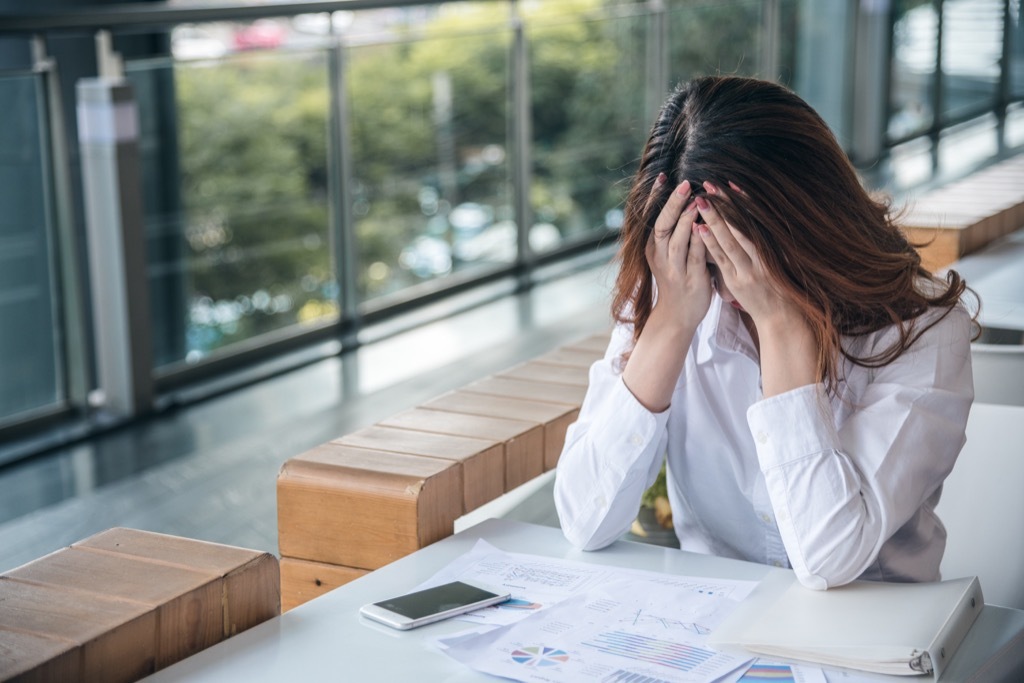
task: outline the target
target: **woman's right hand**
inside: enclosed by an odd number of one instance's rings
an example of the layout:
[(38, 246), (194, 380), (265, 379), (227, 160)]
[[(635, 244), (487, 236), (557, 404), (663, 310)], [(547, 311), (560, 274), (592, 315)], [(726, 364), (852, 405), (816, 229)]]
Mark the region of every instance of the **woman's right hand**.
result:
[[(712, 296), (712, 282), (706, 263), (706, 248), (704, 242), (693, 227), (699, 211), (693, 199), (689, 181), (685, 181), (673, 191), (660, 212), (646, 246), (646, 257), (657, 285), (657, 299), (648, 324), (678, 326), (691, 334), (708, 312)], [(665, 181), (660, 175), (651, 194), (655, 193)]]
[[(709, 310), (712, 293), (711, 278), (705, 262), (706, 255), (704, 241), (693, 229), (698, 210), (691, 200), (691, 188), (687, 181), (673, 191), (659, 215), (646, 247), (646, 256), (657, 285), (657, 300), (631, 352), (622, 376), (625, 385), (645, 408), (656, 413), (667, 409), (697, 327)], [(660, 175), (652, 193), (652, 199), (666, 179)]]

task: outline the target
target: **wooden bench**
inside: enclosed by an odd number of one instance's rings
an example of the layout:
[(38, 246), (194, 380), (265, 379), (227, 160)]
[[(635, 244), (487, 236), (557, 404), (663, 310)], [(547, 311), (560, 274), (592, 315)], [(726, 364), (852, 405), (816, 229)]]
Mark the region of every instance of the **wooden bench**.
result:
[(918, 244), (924, 266), (934, 272), (963, 256), (979, 249), (998, 238), (1024, 226), (1024, 155), (1018, 155), (972, 174), (963, 180), (947, 184), (932, 190), (908, 202), (900, 222), (911, 242)]
[(0, 681), (101, 681), (115, 683), (137, 680), (281, 613), (278, 559), (268, 553), (125, 528), (113, 528), (0, 575)]
[(445, 394), (288, 460), (281, 468), (277, 481), (282, 609), (287, 610), (453, 533), (455, 519), (556, 467), (568, 426), (576, 419), (587, 387), (589, 366), (604, 354), (609, 334), (598, 334), (573, 342), (532, 360)]

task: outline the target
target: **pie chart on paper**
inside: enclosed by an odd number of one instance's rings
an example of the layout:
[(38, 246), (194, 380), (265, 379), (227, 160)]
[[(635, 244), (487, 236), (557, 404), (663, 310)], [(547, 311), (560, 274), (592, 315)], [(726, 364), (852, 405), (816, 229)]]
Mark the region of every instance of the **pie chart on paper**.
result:
[(512, 659), (516, 662), (527, 666), (540, 667), (555, 666), (567, 662), (570, 657), (564, 650), (543, 646), (530, 646), (514, 650), (511, 654)]

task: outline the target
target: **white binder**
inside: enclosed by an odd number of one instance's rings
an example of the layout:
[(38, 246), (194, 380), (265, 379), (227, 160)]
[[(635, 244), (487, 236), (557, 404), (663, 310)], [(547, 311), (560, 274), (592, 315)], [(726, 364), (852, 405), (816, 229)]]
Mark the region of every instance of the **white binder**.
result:
[(712, 645), (723, 650), (743, 650), (760, 655), (893, 675), (928, 675), (937, 680), (985, 605), (978, 578), (974, 577), (931, 583), (891, 583), (860, 581), (825, 591), (810, 590), (799, 584), (792, 572), (779, 571), (769, 574), (753, 592), (712, 636)]

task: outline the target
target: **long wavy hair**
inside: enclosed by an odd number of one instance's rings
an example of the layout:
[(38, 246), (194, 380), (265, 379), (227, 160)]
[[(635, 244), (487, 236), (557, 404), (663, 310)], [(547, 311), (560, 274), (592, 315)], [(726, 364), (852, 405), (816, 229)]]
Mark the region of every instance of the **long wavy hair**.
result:
[[(678, 86), (664, 104), (650, 134), (626, 202), (612, 312), (615, 319), (634, 325), (634, 343), (642, 331), (653, 308), (653, 279), (644, 248), (661, 208), (675, 187), (685, 179), (698, 190), (706, 180), (720, 188), (720, 194), (705, 196), (724, 218), (754, 243), (773, 282), (799, 305), (818, 341), (817, 371), (831, 392), (836, 389), (838, 364), (842, 356), (864, 367), (882, 367), (895, 359), (956, 306), (967, 286), (954, 270), (940, 280), (922, 266), (920, 256), (894, 220), (888, 200), (873, 199), (862, 186), (848, 158), (821, 117), (795, 93), (777, 84), (744, 77), (700, 77)], [(841, 347), (841, 336), (870, 333), (897, 324), (899, 338), (888, 347), (870, 356), (854, 357)], [(929, 316), (927, 324), (914, 321), (931, 306), (946, 309), (942, 316)], [(655, 180), (661, 172), (669, 178), (652, 197)], [(729, 189), (732, 182), (743, 192)]]

